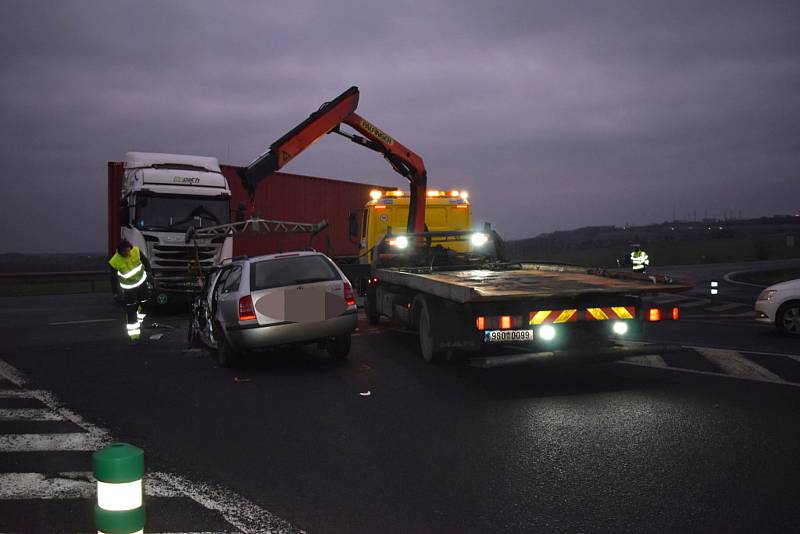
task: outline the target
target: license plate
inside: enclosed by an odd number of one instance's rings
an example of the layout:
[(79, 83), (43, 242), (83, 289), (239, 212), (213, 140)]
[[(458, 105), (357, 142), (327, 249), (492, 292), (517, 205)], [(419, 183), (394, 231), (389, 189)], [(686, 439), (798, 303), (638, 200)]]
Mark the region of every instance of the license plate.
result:
[(484, 342), (490, 343), (497, 342), (526, 341), (533, 341), (533, 330), (489, 330), (484, 332)]

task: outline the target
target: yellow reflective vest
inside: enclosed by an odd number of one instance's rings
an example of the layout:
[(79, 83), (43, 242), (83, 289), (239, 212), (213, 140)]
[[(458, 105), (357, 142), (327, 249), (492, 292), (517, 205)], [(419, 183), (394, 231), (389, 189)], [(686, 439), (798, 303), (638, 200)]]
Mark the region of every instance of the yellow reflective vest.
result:
[(142, 285), (146, 279), (146, 272), (140, 258), (140, 248), (133, 246), (128, 257), (125, 257), (116, 252), (109, 261), (109, 265), (117, 271), (119, 284), (122, 289), (128, 290), (136, 288)]

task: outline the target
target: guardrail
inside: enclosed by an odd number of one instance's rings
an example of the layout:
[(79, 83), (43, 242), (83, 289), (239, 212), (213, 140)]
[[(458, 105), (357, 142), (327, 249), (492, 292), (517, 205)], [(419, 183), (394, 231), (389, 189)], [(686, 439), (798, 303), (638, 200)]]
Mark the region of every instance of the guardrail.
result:
[(21, 273), (0, 273), (0, 296), (21, 296), (72, 293), (111, 292), (110, 270), (96, 271), (43, 272)]

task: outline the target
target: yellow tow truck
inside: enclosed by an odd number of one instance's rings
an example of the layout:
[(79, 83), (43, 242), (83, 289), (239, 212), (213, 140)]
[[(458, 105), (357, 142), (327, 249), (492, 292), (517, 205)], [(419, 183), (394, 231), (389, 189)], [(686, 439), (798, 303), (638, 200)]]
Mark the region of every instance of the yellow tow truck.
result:
[[(374, 248), (390, 230), (396, 239), (404, 234), (408, 218), (410, 199), (408, 194), (400, 190), (386, 191), (373, 190), (370, 194), (371, 198), (366, 204), (361, 216), (359, 249), (359, 263), (372, 264)], [(442, 191), (429, 189), (426, 193), (425, 212), (425, 231), (431, 232), (468, 230), (472, 229), (471, 210), (468, 192), (461, 190)], [(443, 247), (459, 252), (471, 252), (471, 243), (463, 241), (442, 242)]]

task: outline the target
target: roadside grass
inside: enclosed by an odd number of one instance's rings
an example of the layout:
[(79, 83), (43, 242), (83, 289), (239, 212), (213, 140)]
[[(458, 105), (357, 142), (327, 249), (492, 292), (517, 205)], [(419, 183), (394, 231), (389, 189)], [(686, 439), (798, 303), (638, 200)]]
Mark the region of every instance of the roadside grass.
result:
[[(661, 240), (643, 244), (643, 248), (650, 258), (651, 266), (693, 264), (721, 263), (745, 261), (797, 258), (800, 253), (799, 248), (785, 246), (785, 240), (780, 236), (745, 236), (692, 241), (670, 240)], [(558, 250), (539, 250), (535, 252), (522, 250), (512, 242), (509, 245), (509, 256), (514, 260), (535, 260), (574, 264), (582, 266), (617, 267), (617, 260), (630, 253), (628, 246), (579, 246)], [(767, 252), (759, 253), (760, 249)]]
[(762, 271), (750, 273), (742, 273), (734, 278), (739, 281), (768, 286), (786, 281), (800, 278), (800, 268), (792, 268), (790, 269), (784, 269), (768, 271)]
[(9, 284), (0, 284), (0, 297), (34, 296), (64, 294), (93, 293), (111, 293), (110, 282), (106, 280), (100, 281), (78, 280), (76, 281), (59, 281), (17, 283)]

